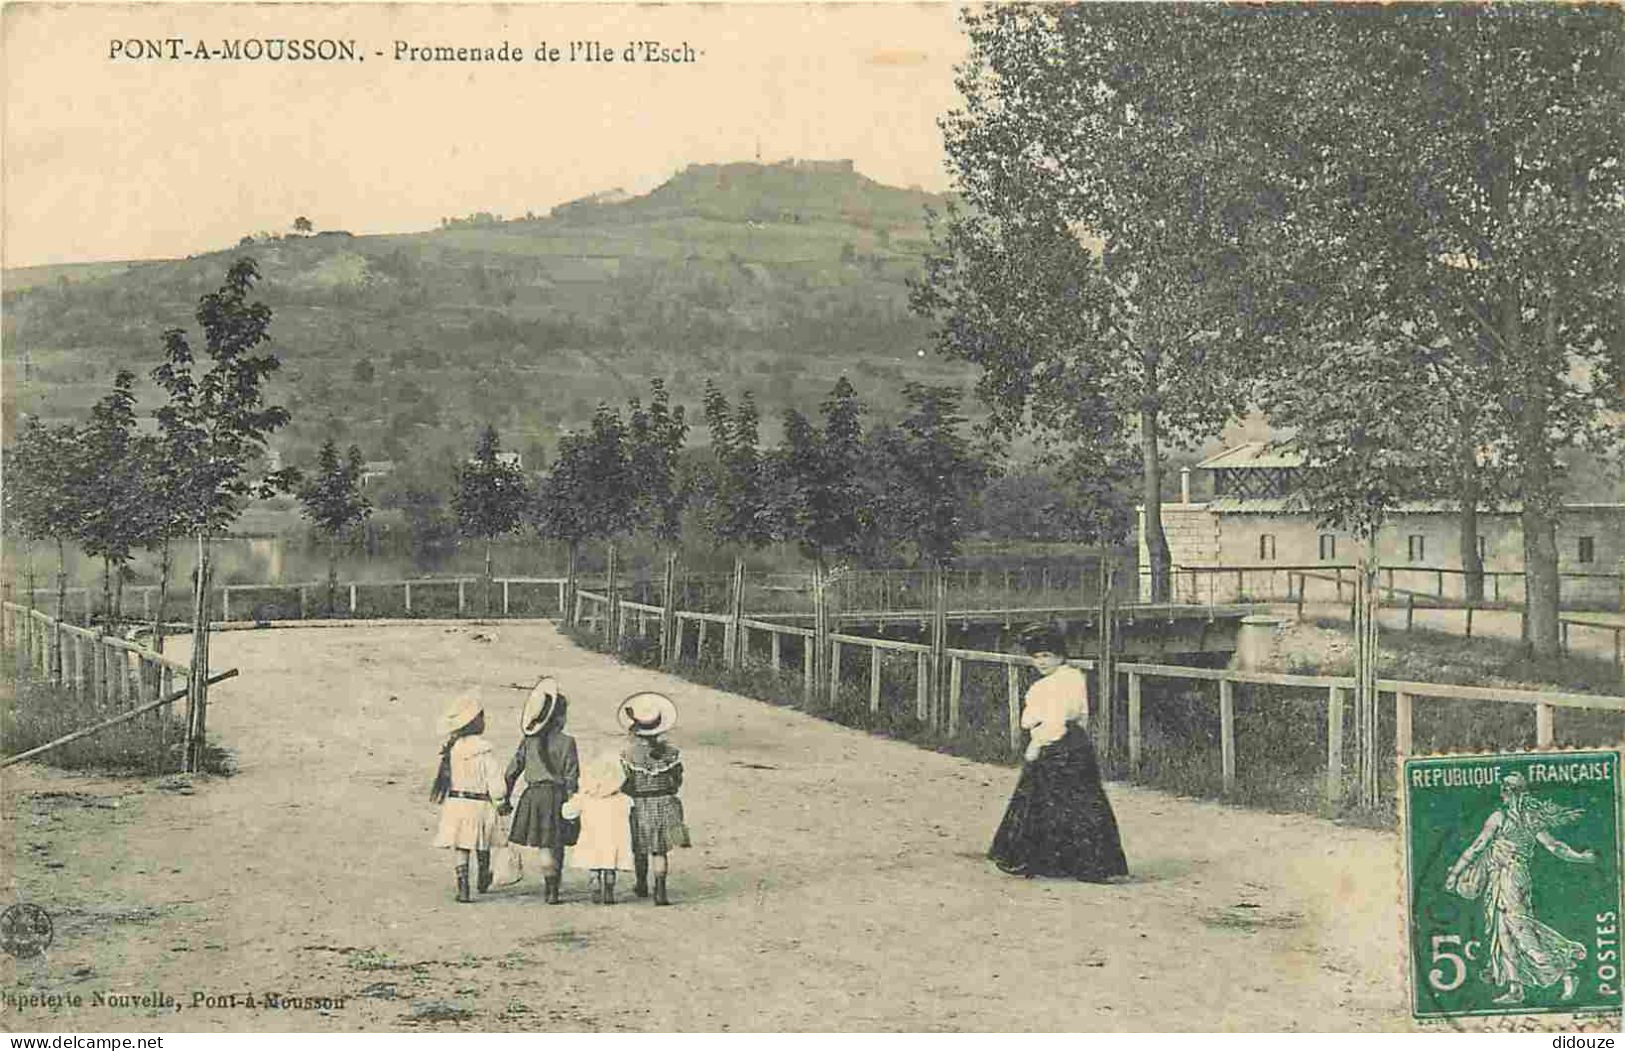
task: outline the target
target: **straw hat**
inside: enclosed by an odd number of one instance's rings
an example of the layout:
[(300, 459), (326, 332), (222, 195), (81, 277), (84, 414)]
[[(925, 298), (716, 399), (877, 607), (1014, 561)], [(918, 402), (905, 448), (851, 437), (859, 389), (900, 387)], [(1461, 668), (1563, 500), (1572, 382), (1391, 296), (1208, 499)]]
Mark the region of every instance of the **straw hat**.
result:
[(441, 730), (443, 734), (450, 735), (470, 723), (483, 714), (483, 708), (478, 699), (471, 695), (462, 695), (453, 700), (443, 714), (441, 721)]
[(654, 736), (667, 732), (676, 724), (677, 710), (671, 699), (657, 692), (646, 691), (629, 696), (618, 708), (617, 717), (622, 728), (641, 736)]
[(553, 676), (544, 676), (531, 691), (528, 697), (521, 716), (521, 728), (524, 735), (533, 735), (542, 731), (560, 710), (562, 698), (558, 681)]
[(618, 753), (606, 753), (596, 757), (581, 768), (579, 787), (581, 793), (590, 797), (601, 798), (612, 796), (621, 790), (626, 774)]

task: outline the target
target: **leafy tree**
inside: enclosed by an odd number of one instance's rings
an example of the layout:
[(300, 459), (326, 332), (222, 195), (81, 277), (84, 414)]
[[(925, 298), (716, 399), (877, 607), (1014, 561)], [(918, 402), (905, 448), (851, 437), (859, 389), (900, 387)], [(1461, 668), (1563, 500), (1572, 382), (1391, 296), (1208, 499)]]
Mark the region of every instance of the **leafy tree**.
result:
[(370, 503), (360, 489), (360, 479), (363, 467), (361, 450), (355, 445), (350, 446), (345, 457), (341, 460), (334, 440), (329, 438), (320, 446), (314, 471), (306, 475), (298, 490), (303, 514), (328, 540), (328, 607), (330, 614), (336, 607), (338, 544), (345, 533), (365, 520), (372, 513)]
[(705, 389), (704, 410), (717, 470), (711, 481), (713, 491), (705, 504), (707, 526), (716, 539), (723, 544), (762, 547), (773, 540), (775, 531), (768, 495), (767, 464), (759, 445), (759, 419), (754, 397), (748, 392), (743, 394), (736, 405), (731, 405), (716, 384), (708, 379)]
[(299, 216), (293, 222), (292, 227), (296, 233), (303, 235), (309, 235), (313, 230), (313, 226), (310, 220), (304, 216)]
[(626, 434), (627, 460), (632, 486), (634, 520), (643, 523), (659, 543), (668, 547), (677, 543), (681, 534), (681, 514), (686, 498), (678, 473), (678, 462), (688, 431), (683, 406), (671, 407), (663, 381), (657, 378), (651, 381), (650, 405), (645, 409), (636, 397), (630, 401)]
[(1139, 447), (1153, 600), (1168, 598), (1170, 558), (1160, 514), (1163, 444), (1191, 445), (1215, 434), (1248, 402), (1248, 332), (1268, 319), (1240, 265), (1255, 214), (1263, 205), (1244, 162), (1252, 140), (1242, 107), (1269, 56), (1246, 44), (1248, 20), (1230, 9), (1138, 5), (1004, 6), (964, 17), (972, 50), (957, 79), (966, 104), (941, 121), (956, 186), (964, 201), (935, 226), (924, 279), (914, 288), (913, 307), (934, 320), (938, 349), (983, 367), (977, 392), (993, 411), (993, 425), (1009, 434), (1029, 426), (1055, 442), (1089, 449), (1089, 459), (1108, 463), (1132, 433)]
[[(1471, 587), (1476, 575), (1476, 506), (1487, 497), (1512, 494), (1522, 501), (1529, 639), (1538, 653), (1557, 652), (1559, 583), (1555, 534), (1565, 449), (1619, 450), (1625, 355), (1618, 304), (1625, 293), (1625, 176), (1617, 159), (1625, 148), (1625, 86), (1617, 75), (1623, 28), (1617, 12), (1604, 9), (1466, 5), (1451, 9), (1395, 7), (1372, 17), (1326, 17), (1317, 34), (1321, 55), (1291, 63), (1298, 104), (1280, 103), (1270, 124), (1302, 159), (1284, 181), (1293, 201), (1275, 243), (1290, 260), (1300, 302), (1314, 304), (1286, 334), (1301, 352), (1381, 357), (1392, 367), (1361, 379), (1374, 406), (1405, 401), (1421, 389), (1432, 393), (1399, 430), (1365, 419), (1394, 443), (1387, 456), (1407, 459), (1420, 485), (1454, 494), (1462, 509), (1462, 554)], [(1359, 403), (1342, 398), (1344, 409), (1364, 416)]]
[(149, 544), (157, 534), (159, 512), (154, 511), (149, 470), (155, 460), (149, 448), (152, 443), (135, 435), (136, 407), (133, 372), (118, 370), (112, 389), (92, 407), (90, 423), (81, 431), (78, 462), (71, 481), (82, 511), (75, 537), (86, 554), (103, 559), (103, 610), (110, 623), (118, 622), (121, 604), (114, 599), (113, 580), (117, 579), (122, 594), (122, 582), (135, 549)]
[(487, 425), (480, 434), (473, 457), (458, 468), (453, 504), (461, 534), (485, 540), (484, 578), (484, 603), (486, 616), (491, 613), (492, 549), (495, 538), (513, 531), (521, 522), (524, 510), (530, 501), (529, 487), (521, 468), (499, 459), (500, 445), (494, 426)]
[(243, 499), (271, 496), (292, 486), (297, 472), (275, 472), (261, 479), (249, 477), (250, 464), (264, 452), (267, 436), (288, 423), (287, 410), (267, 403), (263, 387), (281, 365), (276, 355), (264, 350), (273, 314), (268, 306), (248, 298), (260, 274), (253, 259), (244, 256), (231, 264), (222, 287), (201, 297), (195, 316), (203, 331), (205, 355), (212, 364), (201, 377), (194, 376), (195, 356), (184, 329), (172, 328), (164, 332), (164, 361), (153, 370), (153, 378), (169, 400), (155, 412), (163, 438), (163, 486), (174, 498), (174, 521), (197, 535), (198, 556), (194, 612), (192, 753), (187, 768), (196, 769), (206, 726), (207, 634), (211, 537), (226, 529), (239, 516)]
[[(569, 551), (570, 578), (573, 582), (581, 543), (591, 540), (610, 540), (631, 528), (634, 509), (632, 474), (625, 429), (617, 411), (600, 402), (587, 431), (562, 435), (554, 466), (542, 484), (534, 508), (534, 525), (540, 535), (565, 542)], [(566, 615), (573, 615), (573, 596), (567, 596)]]
[[(6, 522), (30, 549), (36, 541), (54, 542), (58, 555), (56, 616), (61, 619), (65, 610), (66, 573), (65, 544), (78, 535), (84, 513), (81, 487), (76, 484), (76, 476), (83, 458), (80, 433), (70, 425), (51, 426), (32, 416), (25, 421), (6, 460), (6, 479), (0, 490), (5, 499)], [(29, 583), (30, 603), (33, 595), (32, 562), (30, 557)]]
[(909, 383), (904, 392), (910, 409), (897, 427), (877, 428), (872, 437), (878, 462), (870, 476), (877, 484), (871, 498), (877, 517), (888, 531), (907, 538), (916, 548), (919, 564), (933, 568), (951, 561), (966, 533), (971, 504), (984, 487), (990, 474), (988, 461), (973, 446), (964, 431), (967, 421), (959, 412), (959, 392), (952, 388)]

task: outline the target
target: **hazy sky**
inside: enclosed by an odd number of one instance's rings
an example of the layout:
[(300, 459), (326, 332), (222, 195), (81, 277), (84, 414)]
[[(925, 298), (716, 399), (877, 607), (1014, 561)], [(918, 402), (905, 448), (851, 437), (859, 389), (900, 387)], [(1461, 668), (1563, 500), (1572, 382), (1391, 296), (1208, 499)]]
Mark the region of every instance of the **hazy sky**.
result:
[[(433, 228), (442, 217), (484, 210), (511, 216), (612, 187), (645, 192), (688, 163), (794, 157), (854, 159), (859, 171), (885, 183), (946, 187), (937, 117), (956, 103), (952, 67), (965, 53), (954, 5), (814, 5), (758, 4), (698, 6), (520, 5), (507, 6), (7, 5), (4, 11), (4, 266), (170, 256), (226, 247), (248, 232), (286, 229), (299, 214), (321, 227), (367, 233)], [(196, 47), (270, 38), (353, 40), (363, 61), (318, 62), (198, 60)], [(693, 65), (541, 63), (533, 55), (544, 42), (567, 52), (571, 40), (623, 46), (642, 39), (696, 49)], [(519, 64), (395, 61), (397, 41), (416, 46), (522, 46)], [(180, 39), (184, 58), (110, 58), (116, 41)]]

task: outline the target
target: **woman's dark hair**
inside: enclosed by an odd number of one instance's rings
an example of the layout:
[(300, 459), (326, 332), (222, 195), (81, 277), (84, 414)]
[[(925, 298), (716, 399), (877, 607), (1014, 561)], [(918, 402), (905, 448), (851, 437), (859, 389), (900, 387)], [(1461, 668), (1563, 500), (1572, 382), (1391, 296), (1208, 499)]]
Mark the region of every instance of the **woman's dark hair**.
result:
[(1067, 646), (1065, 633), (1061, 625), (1038, 623), (1029, 625), (1020, 632), (1018, 643), (1022, 650), (1028, 654), (1047, 652), (1063, 658), (1067, 656)]
[(456, 741), (465, 736), (475, 736), (484, 732), (484, 715), (483, 711), (472, 720), (452, 733), (447, 739), (441, 750), (437, 773), (431, 789), (431, 802), (442, 803), (449, 794), (451, 781), (450, 752)]

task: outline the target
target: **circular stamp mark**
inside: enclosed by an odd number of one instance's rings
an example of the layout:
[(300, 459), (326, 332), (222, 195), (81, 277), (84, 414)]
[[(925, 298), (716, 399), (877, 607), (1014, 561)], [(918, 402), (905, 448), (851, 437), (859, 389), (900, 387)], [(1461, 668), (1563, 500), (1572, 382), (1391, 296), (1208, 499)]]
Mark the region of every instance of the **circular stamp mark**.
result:
[(0, 948), (15, 958), (29, 958), (40, 954), (51, 944), (54, 933), (53, 924), (47, 912), (40, 906), (30, 903), (17, 903), (0, 912)]

